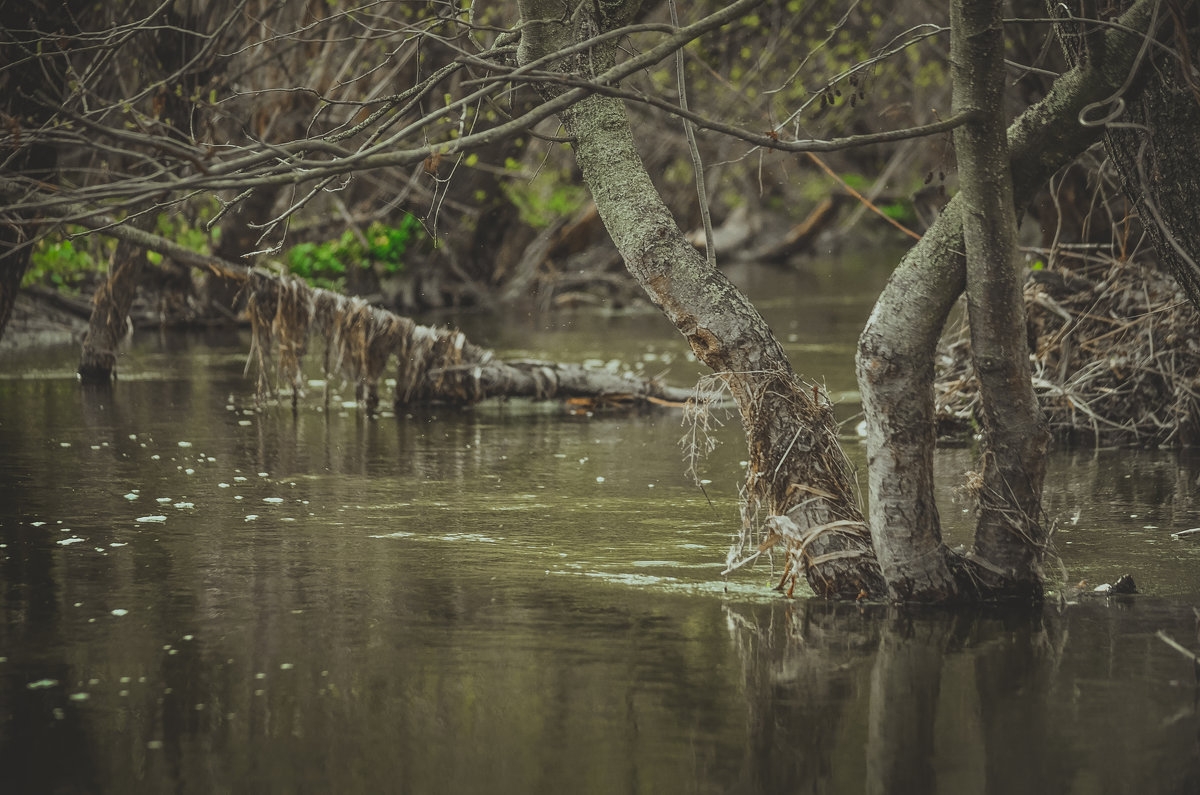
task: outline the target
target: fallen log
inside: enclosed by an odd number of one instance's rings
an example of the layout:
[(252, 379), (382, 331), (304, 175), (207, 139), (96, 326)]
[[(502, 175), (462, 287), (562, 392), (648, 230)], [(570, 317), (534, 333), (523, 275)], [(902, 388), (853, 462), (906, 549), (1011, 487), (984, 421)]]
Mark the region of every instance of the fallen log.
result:
[(395, 385), (393, 403), (396, 407), (427, 403), (471, 404), (497, 397), (543, 400), (589, 399), (594, 407), (680, 406), (696, 395), (694, 390), (674, 387), (629, 373), (549, 361), (501, 360), (490, 350), (474, 344), (458, 329), (427, 327), (356, 298), (313, 287), (296, 278), (254, 269), (245, 275), (248, 314), (251, 322), (252, 344), (247, 367), (257, 364), (259, 396), (271, 394), (281, 385), (290, 390), (295, 405), (303, 389), (302, 366), (311, 335), (323, 341), (323, 368), (326, 374), (338, 373), (355, 384), (356, 399), (373, 411), (380, 401), (379, 385), (394, 358)]

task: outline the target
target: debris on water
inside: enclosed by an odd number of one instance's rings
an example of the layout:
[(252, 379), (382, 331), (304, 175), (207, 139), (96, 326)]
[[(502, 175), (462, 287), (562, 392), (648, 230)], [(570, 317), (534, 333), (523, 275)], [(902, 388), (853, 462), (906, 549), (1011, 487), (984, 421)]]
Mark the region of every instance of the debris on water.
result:
[(1200, 527), (1183, 530), (1172, 533), (1171, 537), (1176, 539), (1194, 535), (1200, 534)]
[(156, 498), (156, 502), (161, 503), (167, 503), (171, 502), (174, 498), (170, 497), (160, 497)]
[(130, 492), (124, 495), (125, 499), (132, 501), (139, 499), (140, 495), (135, 492)]
[(255, 520), (260, 517), (256, 514), (249, 514), (245, 516), (245, 521), (248, 522)]
[(86, 692), (77, 692), (69, 695), (69, 699), (73, 701), (80, 702), (88, 700), (91, 696)]
[(147, 742), (146, 747), (151, 750), (158, 750), (162, 749), (164, 745), (161, 740), (152, 740)]
[(26, 687), (31, 690), (45, 689), (57, 686), (60, 682), (55, 679), (49, 679), (47, 678), (28, 683)]
[(110, 542), (109, 546), (113, 548), (117, 548), (122, 547), (127, 545), (127, 542)]
[(280, 666), (280, 670), (290, 670), (295, 666), (291, 663), (282, 663)]
[(32, 527), (39, 527), (43, 526), (47, 523), (43, 521), (35, 521), (30, 523)]
[(195, 508), (194, 503), (190, 502), (175, 502), (173, 507), (180, 509)]
[(1093, 593), (1108, 595), (1130, 595), (1138, 593), (1133, 577), (1128, 574), (1124, 574), (1111, 584), (1106, 583), (1095, 587)]
[(191, 441), (179, 441), (178, 446), (182, 448), (189, 448), (193, 446)]
[(269, 477), (269, 473), (265, 472), (258, 472), (257, 475), (261, 478), (265, 478)]
[(599, 483), (604, 483), (606, 479), (602, 476), (597, 476), (596, 478), (596, 482)]
[(60, 442), (60, 447), (67, 448), (68, 448), (72, 445), (68, 442)]
[(283, 498), (275, 497), (266, 497), (261, 500), (265, 503), (271, 503), (275, 504), (284, 502)]
[(1112, 593), (1119, 594), (1134, 594), (1138, 593), (1133, 577), (1127, 573), (1118, 578), (1116, 582), (1112, 585)]
[(68, 545), (76, 543), (83, 542), (85, 539), (78, 537), (69, 537), (71, 538), (63, 539), (59, 540), (57, 543), (61, 545)]
[(164, 515), (151, 515), (147, 516), (139, 517), (134, 522), (145, 523), (161, 523), (166, 521), (168, 518)]
[(129, 610), (121, 608), (116, 608), (111, 611), (111, 615), (118, 617), (122, 617), (128, 614)]

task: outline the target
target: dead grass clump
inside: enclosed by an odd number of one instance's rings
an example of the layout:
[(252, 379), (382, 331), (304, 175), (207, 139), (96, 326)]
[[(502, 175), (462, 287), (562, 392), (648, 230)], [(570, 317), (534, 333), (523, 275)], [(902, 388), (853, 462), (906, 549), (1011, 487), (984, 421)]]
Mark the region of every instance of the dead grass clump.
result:
[[(1111, 260), (1090, 264), (1073, 272), (1063, 268), (1033, 272), (1025, 288), (1034, 387), (1052, 430), (1060, 434), (1085, 435), (1105, 443), (1177, 446), (1200, 444), (1200, 342), (1196, 334), (1200, 317), (1172, 278), (1150, 266), (1128, 261)], [(937, 362), (936, 403), (940, 432), (962, 433), (980, 425), (978, 392), (965, 323), (945, 340)]]

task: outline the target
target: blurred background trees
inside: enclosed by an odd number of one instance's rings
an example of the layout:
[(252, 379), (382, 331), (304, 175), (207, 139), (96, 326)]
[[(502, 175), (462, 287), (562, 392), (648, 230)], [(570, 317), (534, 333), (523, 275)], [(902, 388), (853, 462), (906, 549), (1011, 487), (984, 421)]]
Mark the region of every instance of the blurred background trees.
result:
[[(288, 148), (298, 171), (306, 169), (294, 141), (319, 141), (352, 153), (378, 141), (409, 150), (478, 133), (541, 104), (527, 85), (492, 83), (507, 52), (502, 31), (516, 21), (515, 3), (378, 2), (230, 0), (93, 4), (41, 0), (3, 10), (3, 150), (7, 215), (23, 238), (5, 244), (27, 251), (27, 284), (68, 285), (87, 280), (111, 258), (113, 241), (79, 234), (102, 225), (79, 215), (80, 204), (118, 220), (140, 215), (147, 229), (226, 260), (267, 259), (321, 285), (339, 286), (407, 312), (449, 305), (528, 300), (547, 306), (639, 300), (603, 231), (553, 117), (454, 154), (433, 151), (418, 162), (357, 169), (307, 182), (253, 182), (274, 147)], [(866, 1), (834, 6), (772, 0), (734, 24), (690, 44), (685, 51), (692, 111), (771, 137), (825, 138), (929, 123), (948, 109), (945, 7), (925, 0), (894, 5)], [(768, 151), (729, 136), (701, 131), (698, 142), (712, 188), (711, 205), (723, 256), (771, 250), (777, 262), (803, 255), (819, 237), (824, 251), (850, 240), (902, 241), (904, 236), (854, 201), (835, 201), (859, 190), (886, 215), (918, 231), (954, 179), (949, 135), (821, 155), (832, 176), (810, 158)], [(700, 228), (691, 161), (677, 120), (646, 104), (630, 102), (643, 155), (667, 203), (686, 227)], [(180, 266), (158, 260), (152, 281), (169, 288), (159, 310), (174, 321), (200, 321), (231, 296)], [(624, 89), (676, 103), (674, 70), (664, 63), (632, 75)], [(247, 188), (200, 189), (196, 176), (251, 152), (260, 156), (244, 173)], [(47, 185), (75, 201), (70, 209), (20, 194)], [(660, 32), (668, 16), (664, 4), (645, 5), (639, 24)], [(661, 33), (634, 31), (625, 47), (636, 53)], [(817, 228), (779, 248), (806, 219)], [(686, 12), (698, 17), (722, 6), (705, 1)], [(1026, 73), (1022, 85), (1036, 94), (1041, 77)], [(463, 105), (454, 104), (482, 87), (491, 89)], [(5, 273), (24, 269), (6, 261)]]

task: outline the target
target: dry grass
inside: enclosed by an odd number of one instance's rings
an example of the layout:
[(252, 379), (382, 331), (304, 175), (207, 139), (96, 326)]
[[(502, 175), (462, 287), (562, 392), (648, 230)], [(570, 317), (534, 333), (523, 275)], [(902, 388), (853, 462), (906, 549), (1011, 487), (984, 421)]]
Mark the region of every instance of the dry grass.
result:
[[(1135, 262), (1109, 260), (1078, 265), (1078, 270), (1034, 271), (1025, 290), (1033, 363), (1034, 387), (1053, 432), (1084, 436), (1106, 443), (1186, 447), (1200, 442), (1200, 342), (1197, 338), (1198, 314), (1169, 275)], [(979, 425), (978, 385), (974, 376), (966, 330), (960, 327), (948, 336), (939, 355), (936, 398), (940, 432), (961, 433)]]

